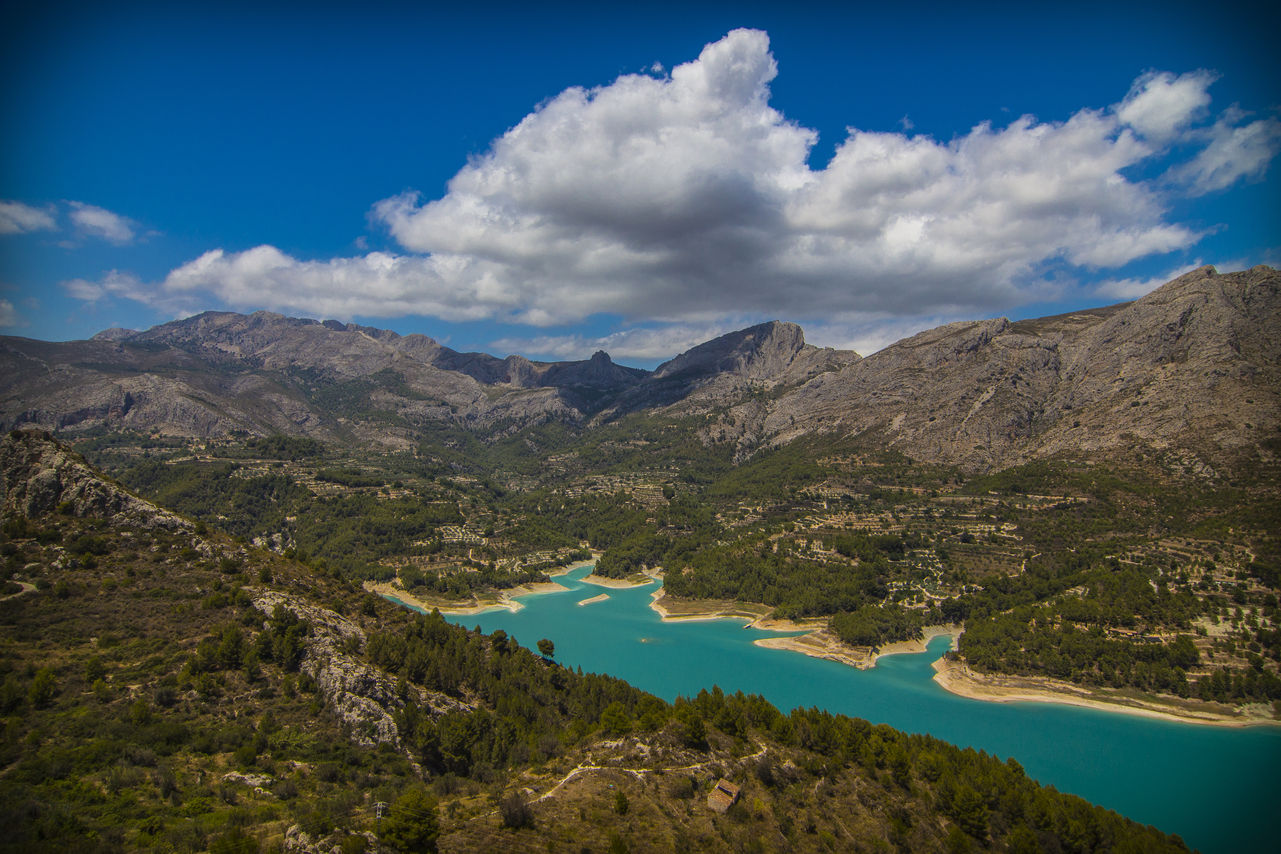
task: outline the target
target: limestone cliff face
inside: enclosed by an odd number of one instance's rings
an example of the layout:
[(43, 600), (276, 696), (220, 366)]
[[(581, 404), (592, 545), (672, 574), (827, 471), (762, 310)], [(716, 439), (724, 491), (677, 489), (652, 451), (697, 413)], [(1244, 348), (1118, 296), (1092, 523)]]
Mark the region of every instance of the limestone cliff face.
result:
[[(310, 625), (299, 670), (312, 677), (320, 694), (333, 711), (346, 723), (351, 739), (358, 744), (371, 747), (384, 743), (401, 748), (399, 730), (393, 714), (406, 705), (394, 678), (350, 651), (362, 648), (366, 639), (364, 632), (357, 624), (333, 611), (276, 591), (264, 590), (254, 596), (254, 606), (267, 616), (271, 616), (279, 605)], [(405, 690), (412, 692), (415, 704), (436, 714), (473, 708), (443, 694), (425, 691), (415, 686), (406, 686)]]
[(856, 363), (860, 358), (856, 353), (806, 345), (801, 327), (790, 322), (772, 321), (722, 336), (700, 345), (659, 366), (654, 373), (628, 391), (610, 414), (645, 408), (672, 406), (674, 412), (699, 413), (707, 409), (737, 402), (745, 395), (775, 389), (780, 386), (795, 385), (842, 366)]
[(1003, 319), (949, 325), (913, 336), (842, 370), (822, 376), (782, 396), (770, 406), (759, 430), (777, 444), (810, 433), (866, 434), (915, 458), (989, 469), (1067, 451), (1094, 451), (1142, 441), (1158, 448), (1179, 446), (1210, 454), (1257, 444), (1281, 426), (1281, 287), (1281, 275), (1266, 266), (1224, 276), (1207, 267), (1188, 274), (1131, 303), (1067, 315), (1013, 323)]
[(102, 479), (81, 457), (42, 431), (11, 431), (0, 440), (0, 506), (4, 514), (35, 518), (55, 511), (79, 517), (93, 517), (125, 521), (142, 527), (175, 530), (192, 530), (190, 522), (129, 493), (122, 488)]
[(653, 374), (652, 381), (661, 381), (679, 377), (692, 381), (712, 379), (722, 374), (732, 374), (747, 379), (771, 379), (784, 373), (807, 347), (801, 327), (793, 323), (773, 321), (725, 335), (695, 347), (660, 366)]

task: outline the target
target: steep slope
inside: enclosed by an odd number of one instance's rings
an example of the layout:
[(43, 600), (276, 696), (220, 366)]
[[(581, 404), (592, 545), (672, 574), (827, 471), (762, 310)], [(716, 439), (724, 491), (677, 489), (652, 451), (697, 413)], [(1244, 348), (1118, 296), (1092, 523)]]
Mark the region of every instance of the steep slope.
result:
[(802, 383), (818, 375), (859, 361), (856, 353), (806, 345), (801, 327), (791, 322), (772, 321), (724, 335), (695, 347), (662, 364), (650, 375), (623, 396), (614, 412), (681, 404), (681, 412), (695, 411), (736, 402), (744, 395)]
[(190, 532), (193, 526), (184, 519), (134, 495), (101, 477), (83, 458), (41, 430), (13, 431), (0, 442), (0, 510), (4, 515), (34, 518), (56, 511), (64, 515), (76, 517), (106, 517), (144, 527)]
[(581, 362), (537, 363), (515, 356), (502, 360), (482, 354), (459, 354), (422, 335), (404, 336), (363, 326), (297, 319), (266, 312), (249, 315), (209, 312), (138, 333), (115, 329), (90, 341), (56, 344), (13, 338), (0, 340), (0, 389), (4, 425), (76, 430), (102, 427), (198, 436), (223, 436), (234, 430), (301, 435), (327, 440), (354, 440), (404, 444), (422, 424), (441, 421), (483, 429), (503, 420), (521, 425), (548, 419), (576, 421), (646, 375), (644, 371), (615, 365), (604, 352)]
[(73, 432), (100, 427), (193, 436), (224, 436), (238, 429), (260, 434), (278, 432), (334, 440), (339, 434), (339, 425), (322, 407), (312, 406), (304, 390), (279, 373), (255, 371), (225, 355), (210, 359), (211, 352), (190, 352), (157, 340), (104, 340), (52, 343), (16, 338), (0, 339), (0, 405), (6, 427), (34, 426)]
[(1134, 303), (1014, 324), (1005, 319), (952, 324), (915, 335), (840, 371), (821, 376), (773, 402), (759, 429), (777, 444), (811, 433), (861, 434), (916, 458), (987, 470), (1065, 451), (1102, 450), (1141, 441), (1158, 448), (1184, 447), (1213, 457), (1261, 442), (1281, 424), (1281, 277), (1267, 266), (1223, 276), (1207, 266), (1171, 282)]

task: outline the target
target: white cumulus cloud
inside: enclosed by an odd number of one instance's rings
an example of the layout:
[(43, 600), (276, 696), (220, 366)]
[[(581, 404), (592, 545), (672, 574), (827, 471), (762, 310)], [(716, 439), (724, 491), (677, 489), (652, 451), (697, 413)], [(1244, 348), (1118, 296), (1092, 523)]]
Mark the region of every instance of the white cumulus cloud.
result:
[(0, 201), (0, 234), (15, 234), (57, 229), (56, 223), (51, 209), (39, 208), (15, 201)]
[(1281, 149), (1281, 122), (1276, 119), (1261, 119), (1245, 124), (1235, 124), (1236, 115), (1229, 113), (1209, 130), (1209, 143), (1189, 162), (1174, 170), (1175, 178), (1186, 183), (1195, 195), (1223, 190), (1243, 179), (1256, 179), (1261, 177)]
[(135, 240), (137, 232), (137, 224), (127, 217), (112, 212), (103, 208), (77, 201), (72, 201), (67, 203), (70, 209), (69, 215), (72, 222), (82, 233), (120, 245), (131, 243)]
[(1133, 300), (1144, 296), (1172, 280), (1203, 265), (1203, 261), (1197, 261), (1169, 269), (1164, 275), (1142, 278), (1109, 279), (1094, 286), (1095, 293), (1105, 298), (1123, 300)]
[(133, 274), (112, 269), (97, 282), (81, 279), (76, 279), (64, 282), (60, 285), (70, 296), (88, 302), (95, 302), (105, 297), (119, 297), (156, 305), (177, 304), (174, 300), (157, 297), (154, 288), (150, 287)]
[(1213, 71), (1200, 70), (1177, 76), (1169, 72), (1151, 71), (1138, 78), (1117, 110), (1119, 119), (1145, 137), (1159, 141), (1169, 140), (1205, 111), (1211, 100), (1207, 89), (1219, 77)]
[[(363, 256), (304, 262), (266, 245), (238, 253), (213, 250), (172, 271), (160, 286), (164, 298), (175, 299), (213, 293), (228, 304), (239, 306), (262, 306), (300, 311), (324, 316), (347, 317), (358, 314), (381, 317), (424, 314), (454, 321), (483, 319), (512, 311), (519, 307), (507, 287), (481, 273), (467, 277), (467, 258), (402, 256), (376, 251)], [(447, 286), (467, 278), (470, 286), (465, 288)]]
[(1037, 282), (1037, 267), (1053, 260), (1104, 268), (1189, 246), (1201, 236), (1193, 229), (1166, 222), (1164, 201), (1154, 187), (1125, 177), (1124, 171), (1155, 152), (1132, 128), (1154, 135), (1179, 129), (1201, 106), (1212, 75), (1147, 76), (1115, 110), (1082, 110), (1063, 123), (1040, 122), (1028, 115), (1001, 129), (984, 123), (953, 141), (851, 128), (829, 164), (815, 170), (806, 162), (817, 136), (769, 106), (769, 84), (777, 72), (764, 32), (738, 30), (706, 48), (697, 60), (675, 68), (668, 79), (629, 75), (596, 90), (570, 89), (537, 109), (454, 177), (444, 197), (424, 203), (410, 193), (377, 204), (375, 214), (407, 250), (455, 259), (468, 276), (446, 284), (464, 288), (481, 272), (510, 288), (528, 318), (564, 323), (600, 311), (636, 318), (713, 317), (728, 305), (740, 311), (821, 315), (835, 311), (912, 312), (925, 305), (981, 310), (1018, 303)]
[[(737, 29), (665, 75), (657, 67), (594, 89), (569, 88), (542, 104), (456, 173), (439, 199), (409, 192), (379, 201), (371, 214), (405, 250), (326, 260), (296, 259), (268, 245), (241, 252), (212, 251), (171, 272), (152, 292), (151, 300), (176, 303), (214, 296), (234, 307), (269, 307), (322, 316), (430, 315), (449, 320), (495, 320), (550, 328), (606, 313), (631, 324), (610, 350), (646, 358), (658, 348), (657, 324), (668, 323), (672, 347), (685, 330), (718, 328), (727, 318), (819, 320), (829, 340), (880, 346), (868, 323), (911, 332), (926, 320), (998, 312), (1055, 294), (1045, 269), (1106, 270), (1194, 246), (1204, 232), (1170, 219), (1171, 194), (1207, 192), (1262, 173), (1278, 149), (1278, 122), (1266, 118), (1248, 124), (1231, 110), (1206, 127), (1214, 72), (1147, 72), (1117, 104), (1081, 109), (1062, 122), (1023, 116), (1004, 126), (983, 123), (952, 139), (850, 128), (829, 162), (815, 169), (809, 159), (818, 136), (770, 106), (770, 84), (779, 72), (764, 32)], [(570, 356), (605, 345), (576, 335), (521, 339), (534, 352)], [(1143, 178), (1177, 148), (1186, 162), (1160, 178)]]

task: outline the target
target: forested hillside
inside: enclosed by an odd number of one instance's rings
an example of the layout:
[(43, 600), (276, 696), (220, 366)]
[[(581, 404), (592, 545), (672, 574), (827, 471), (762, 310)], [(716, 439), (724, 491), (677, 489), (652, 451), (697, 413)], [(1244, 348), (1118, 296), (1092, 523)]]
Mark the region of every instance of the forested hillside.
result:
[(964, 625), (959, 654), (975, 671), (1053, 678), (1092, 688), (1133, 689), (1170, 699), (1226, 704), (1220, 711), (1281, 701), (1278, 583), (1281, 494), (1273, 439), (1223, 473), (1195, 467), (1187, 453), (1160, 449), (1059, 458), (979, 476), (954, 467), (923, 464), (854, 439), (802, 440), (736, 462), (731, 444), (700, 445), (688, 420), (633, 415), (614, 424), (579, 430), (546, 424), (484, 443), (463, 433), (444, 433), (400, 454), (354, 453), (336, 445), (289, 446), (285, 438), (194, 443), (110, 433), (81, 442), (82, 449), (132, 487), (197, 519), (356, 583), (389, 582), (431, 604), (457, 604), (547, 578), (547, 573), (597, 550), (596, 573), (620, 578), (662, 571), (669, 601), (733, 600), (763, 608), (777, 618), (824, 621), (830, 641), (867, 649), (915, 637), (925, 625)]
[[(322, 840), (343, 850), (636, 850), (945, 850), (1184, 850), (1176, 840), (1029, 781), (1017, 764), (817, 710), (782, 713), (759, 698), (708, 690), (672, 705), (609, 677), (578, 673), (555, 664), (552, 644), (537, 656), (501, 633), (485, 636), (390, 605), (343, 577), (155, 512), (155, 517), (99, 515), (78, 496), (123, 494), (39, 434), (16, 434), (5, 439), (3, 554), (8, 587), (1, 602), (0, 701), (5, 722), (0, 792), (7, 850), (268, 850)], [(721, 776), (742, 787), (741, 798), (723, 815), (708, 809), (704, 796)], [(38, 496), (49, 509), (24, 512)]]

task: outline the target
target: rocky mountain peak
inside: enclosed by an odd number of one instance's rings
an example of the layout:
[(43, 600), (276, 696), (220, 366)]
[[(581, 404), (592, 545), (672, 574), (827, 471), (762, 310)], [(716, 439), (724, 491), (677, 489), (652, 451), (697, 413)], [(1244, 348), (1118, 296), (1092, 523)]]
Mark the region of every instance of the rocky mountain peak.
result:
[(801, 327), (793, 322), (772, 321), (727, 334), (697, 346), (660, 366), (654, 373), (654, 378), (658, 380), (677, 377), (695, 378), (709, 378), (719, 374), (730, 374), (747, 379), (772, 379), (784, 373), (798, 355), (807, 348)]
[(137, 334), (137, 330), (128, 329), (120, 327), (112, 327), (101, 331), (94, 335), (90, 340), (97, 341), (120, 341), (125, 340)]
[(840, 371), (821, 376), (774, 401), (760, 431), (777, 444), (806, 433), (828, 431), (871, 436), (916, 458), (955, 463), (974, 469), (993, 469), (1034, 458), (1130, 446), (1140, 441), (1156, 448), (1191, 448), (1211, 459), (1255, 445), (1281, 422), (1281, 337), (1281, 276), (1267, 266), (1225, 275), (1208, 266), (1189, 272), (1131, 303), (1012, 323), (1003, 318), (951, 324), (917, 334)]
[(1267, 266), (1223, 275), (1204, 265), (1131, 302), (1014, 322), (1001, 318), (951, 324), (916, 334), (863, 360), (854, 352), (813, 347), (795, 323), (773, 321), (732, 332), (692, 348), (650, 372), (615, 364), (603, 350), (573, 363), (455, 352), (427, 337), (260, 312), (248, 315), (212, 311), (135, 334), (111, 330), (92, 341), (52, 343), (5, 337), (0, 345), (0, 425), (77, 431), (96, 428), (146, 430), (193, 436), (223, 436), (235, 429), (409, 447), (421, 431), (443, 421), (483, 431), (496, 424), (529, 424), (551, 419), (600, 423), (645, 408), (670, 408), (671, 414), (710, 417), (706, 441), (735, 440), (745, 451), (815, 433), (860, 434), (919, 459), (986, 469), (1058, 453), (1088, 452), (1142, 442), (1158, 447), (1202, 447), (1208, 455), (1255, 445), (1281, 422), (1281, 275)]
[(1163, 285), (1156, 290), (1178, 290), (1192, 283), (1218, 276), (1218, 270), (1212, 265), (1204, 265), (1178, 277)]

